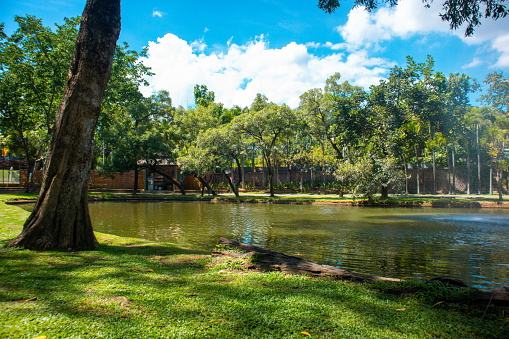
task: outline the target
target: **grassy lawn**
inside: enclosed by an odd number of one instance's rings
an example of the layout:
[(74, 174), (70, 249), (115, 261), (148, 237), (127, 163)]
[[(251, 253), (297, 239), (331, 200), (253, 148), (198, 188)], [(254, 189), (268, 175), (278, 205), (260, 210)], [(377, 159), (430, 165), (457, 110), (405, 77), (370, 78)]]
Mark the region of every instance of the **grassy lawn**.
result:
[[(0, 316), (0, 338), (32, 338), (43, 336), (49, 338), (340, 338), (509, 338), (509, 320), (489, 314), (483, 316), (483, 310), (470, 308), (460, 302), (465, 295), (454, 288), (434, 286), (411, 296), (397, 296), (382, 292), (391, 287), (388, 283), (357, 284), (299, 276), (288, 276), (281, 273), (257, 273), (244, 271), (237, 260), (213, 259), (208, 253), (179, 248), (169, 244), (97, 234), (100, 246), (96, 251), (78, 252), (59, 251), (47, 252), (3, 248), (7, 241), (20, 233), (22, 223), (29, 213), (15, 206), (7, 205), (3, 201), (14, 196), (0, 195)], [(424, 286), (423, 282), (409, 281), (406, 286)]]

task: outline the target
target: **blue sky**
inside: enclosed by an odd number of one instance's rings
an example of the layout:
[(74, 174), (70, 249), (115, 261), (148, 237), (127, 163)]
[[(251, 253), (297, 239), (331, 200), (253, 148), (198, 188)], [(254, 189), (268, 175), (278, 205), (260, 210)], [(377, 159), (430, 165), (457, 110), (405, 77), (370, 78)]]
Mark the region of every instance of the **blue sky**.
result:
[[(429, 9), (424, 9), (421, 0), (405, 0), (393, 9), (384, 8), (369, 14), (361, 8), (352, 9), (352, 1), (345, 1), (340, 9), (330, 16), (317, 8), (317, 0), (289, 1), (262, 0), (258, 1), (144, 1), (122, 0), (122, 32), (119, 41), (127, 41), (132, 49), (139, 50), (147, 45), (149, 56), (144, 62), (157, 74), (150, 79), (151, 87), (142, 89), (145, 94), (164, 89), (170, 92), (175, 105), (187, 106), (193, 103), (193, 88), (195, 84), (204, 84), (216, 93), (216, 99), (229, 107), (234, 105), (245, 106), (250, 104), (259, 91), (273, 101), (297, 107), (300, 94), (311, 88), (323, 87), (326, 79), (336, 72), (340, 72), (343, 79), (366, 88), (388, 75), (390, 68), (396, 65), (405, 66), (407, 54), (419, 62), (424, 62), (428, 53), (434, 57), (436, 69), (445, 73), (465, 73), (482, 82), (488, 73), (498, 71), (509, 72), (509, 17), (496, 22), (485, 21), (472, 38), (465, 38), (462, 30), (450, 31), (438, 16), (440, 9), (438, 1)], [(5, 32), (10, 35), (15, 28), (14, 16), (29, 14), (42, 18), (46, 26), (62, 22), (64, 18), (82, 14), (85, 1), (53, 0), (11, 0), (0, 3), (0, 21), (5, 23)]]

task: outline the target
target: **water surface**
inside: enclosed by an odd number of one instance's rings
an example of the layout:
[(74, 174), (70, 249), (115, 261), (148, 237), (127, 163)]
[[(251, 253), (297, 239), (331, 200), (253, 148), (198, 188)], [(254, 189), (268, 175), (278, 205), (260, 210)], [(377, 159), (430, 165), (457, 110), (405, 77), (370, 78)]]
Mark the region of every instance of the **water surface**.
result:
[(371, 208), (330, 205), (229, 204), (202, 202), (96, 202), (89, 205), (93, 226), (96, 231), (123, 236), (171, 242), (183, 247), (211, 251), (221, 236), (247, 243), (270, 248), (277, 251), (300, 256), (305, 259), (338, 267), (360, 273), (393, 277), (432, 277), (437, 275), (458, 278), (471, 285), (487, 289), (509, 285), (509, 211), (492, 209)]

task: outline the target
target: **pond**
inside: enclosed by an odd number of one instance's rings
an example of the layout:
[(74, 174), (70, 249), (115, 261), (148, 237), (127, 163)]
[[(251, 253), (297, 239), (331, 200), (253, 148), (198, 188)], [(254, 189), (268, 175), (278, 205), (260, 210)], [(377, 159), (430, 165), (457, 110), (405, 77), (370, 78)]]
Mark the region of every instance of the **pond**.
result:
[(172, 242), (182, 247), (211, 251), (221, 236), (292, 255), (297, 255), (307, 260), (339, 267), (358, 273), (398, 278), (405, 277), (431, 278), (437, 275), (461, 279), (470, 285), (485, 289), (509, 285), (509, 211), (496, 209), (373, 208), (330, 205), (232, 204), (201, 202), (97, 202), (89, 205), (93, 226), (96, 231), (128, 237), (136, 237), (151, 240)]

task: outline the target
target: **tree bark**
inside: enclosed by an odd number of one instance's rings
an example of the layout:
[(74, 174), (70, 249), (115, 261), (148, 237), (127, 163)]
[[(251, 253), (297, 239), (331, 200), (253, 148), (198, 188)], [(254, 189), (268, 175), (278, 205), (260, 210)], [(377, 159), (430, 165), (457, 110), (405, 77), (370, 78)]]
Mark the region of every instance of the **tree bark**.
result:
[(104, 93), (110, 74), (116, 44), (120, 31), (120, 0), (87, 0), (64, 92), (64, 96), (56, 114), (54, 132), (51, 144), (43, 182), (38, 200), (32, 213), (25, 223), (21, 234), (6, 246), (19, 246), (40, 250), (59, 249), (91, 249), (97, 247), (97, 241), (93, 232), (88, 209), (88, 181), (93, 155), (93, 139)]
[(388, 199), (388, 187), (384, 186), (382, 186), (381, 189), (381, 199)]

